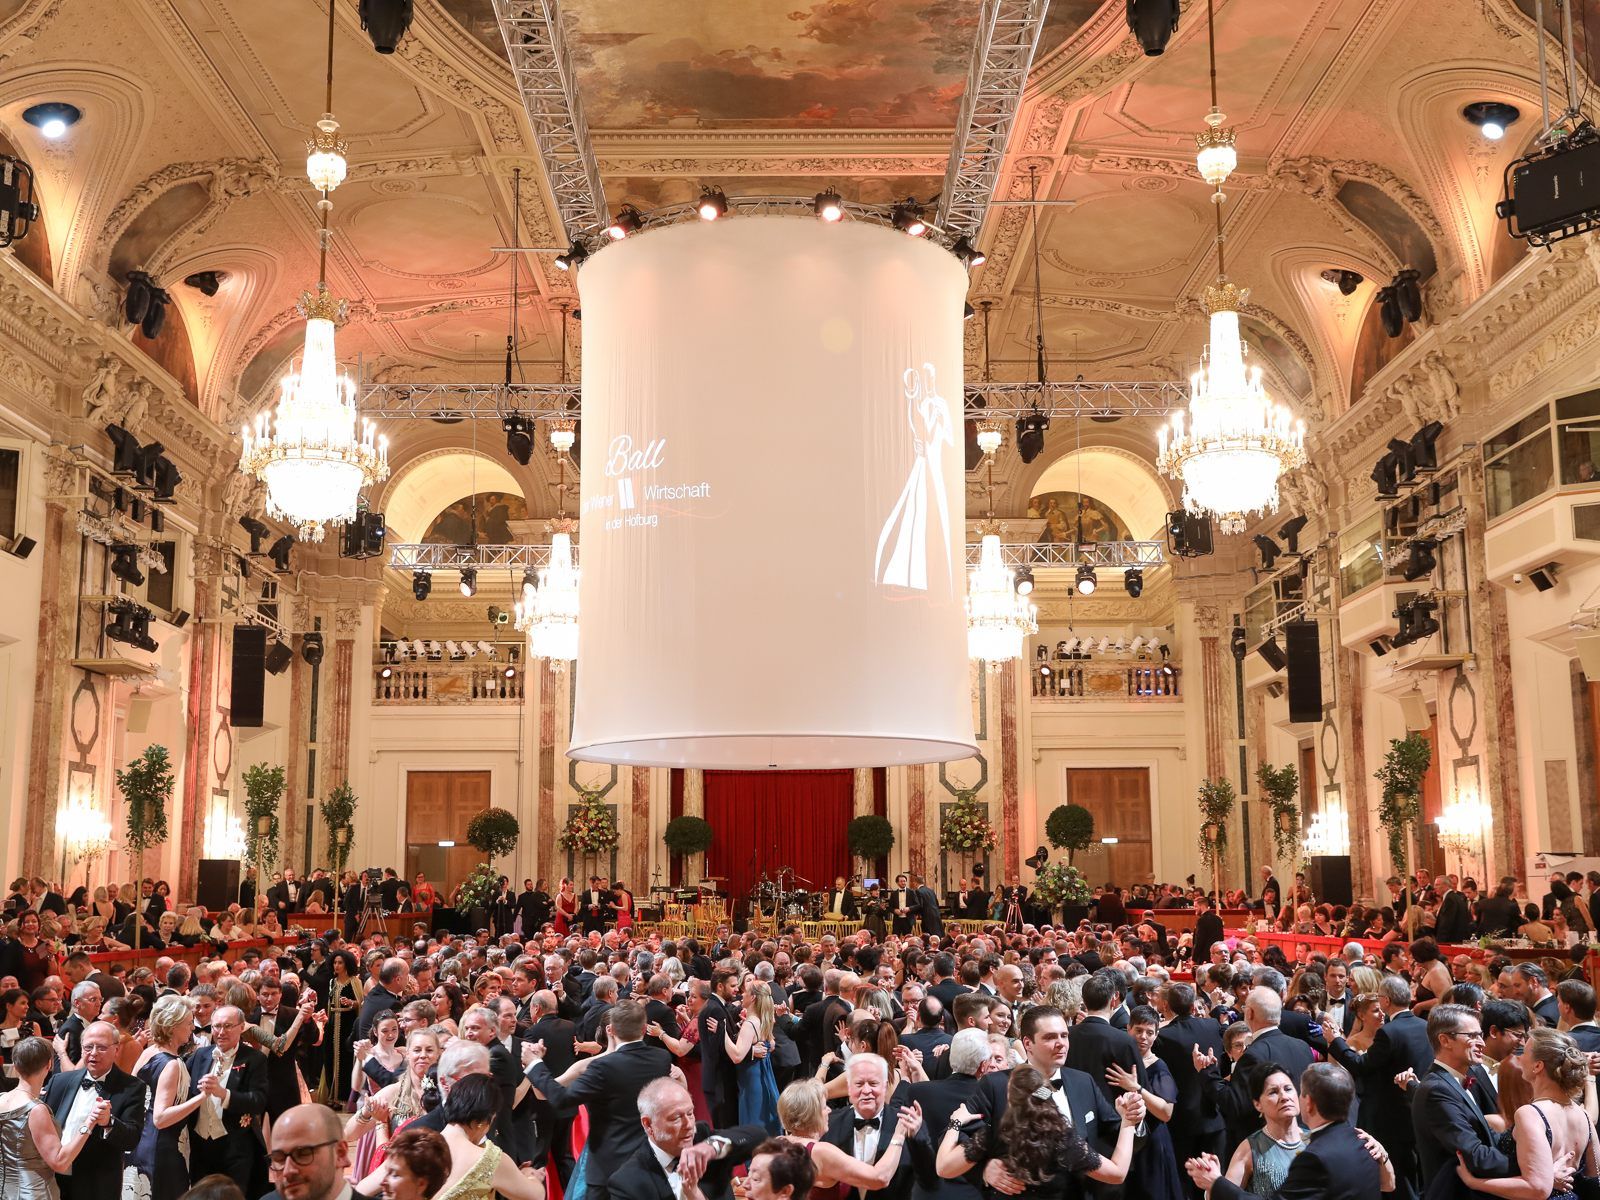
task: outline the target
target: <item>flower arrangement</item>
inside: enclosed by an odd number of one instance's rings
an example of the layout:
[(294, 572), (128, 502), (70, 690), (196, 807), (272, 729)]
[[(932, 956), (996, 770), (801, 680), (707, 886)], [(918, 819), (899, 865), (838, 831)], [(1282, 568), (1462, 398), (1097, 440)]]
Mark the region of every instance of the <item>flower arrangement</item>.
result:
[(1382, 794), (1378, 810), (1379, 822), (1387, 831), (1391, 862), (1398, 873), (1407, 869), (1409, 830), (1421, 817), (1420, 795), (1423, 779), (1431, 763), (1432, 746), (1420, 733), (1412, 733), (1403, 739), (1392, 739), (1382, 767), (1374, 775), (1382, 783)]
[(1092, 894), (1090, 886), (1076, 868), (1063, 863), (1049, 863), (1039, 868), (1031, 894), (1034, 902), (1051, 911), (1068, 904), (1087, 904)]
[(479, 863), (460, 887), (460, 906), (466, 909), (484, 909), (493, 905), (499, 893), (499, 877), (487, 863)]
[(1231, 815), (1236, 799), (1234, 787), (1227, 778), (1205, 780), (1198, 793), (1203, 820), (1199, 845), (1202, 862), (1208, 867), (1213, 867), (1227, 848), (1227, 819)]
[(976, 789), (966, 789), (959, 792), (955, 801), (944, 813), (940, 831), (940, 846), (945, 851), (961, 854), (973, 854), (994, 848), (997, 842), (996, 833), (988, 817), (987, 805), (978, 801)]
[(609, 853), (618, 846), (620, 839), (615, 819), (608, 806), (604, 804), (599, 793), (582, 792), (578, 803), (570, 808), (566, 823), (558, 841), (561, 848), (584, 855)]

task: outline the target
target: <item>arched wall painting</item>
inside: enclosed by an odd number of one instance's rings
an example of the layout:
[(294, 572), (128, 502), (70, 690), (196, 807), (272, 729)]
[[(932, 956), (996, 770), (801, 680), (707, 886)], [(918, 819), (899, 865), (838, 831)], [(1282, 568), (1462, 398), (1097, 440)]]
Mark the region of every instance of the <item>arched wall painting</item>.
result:
[(502, 545), (517, 542), (509, 522), (526, 520), (528, 516), (525, 499), (512, 493), (484, 492), (460, 499), (444, 509), (430, 523), (422, 539), (424, 543), (463, 545), (473, 544)]
[(1028, 518), (1043, 518), (1045, 522), (1036, 541), (1041, 544), (1089, 543), (1134, 540), (1126, 524), (1108, 505), (1090, 496), (1082, 496), (1082, 536), (1079, 538), (1079, 492), (1046, 492), (1030, 498), (1028, 510)]

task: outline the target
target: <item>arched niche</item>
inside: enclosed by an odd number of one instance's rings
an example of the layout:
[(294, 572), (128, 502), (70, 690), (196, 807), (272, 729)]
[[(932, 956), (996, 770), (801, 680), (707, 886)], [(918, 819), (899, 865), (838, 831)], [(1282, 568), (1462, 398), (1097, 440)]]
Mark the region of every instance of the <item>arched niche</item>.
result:
[(373, 499), (373, 507), (384, 512), (391, 540), (403, 543), (419, 543), (434, 520), (448, 507), (475, 494), (498, 493), (526, 499), (521, 484), (506, 466), (492, 457), (463, 448), (436, 451), (413, 460), (394, 472), (385, 487), (380, 500)]

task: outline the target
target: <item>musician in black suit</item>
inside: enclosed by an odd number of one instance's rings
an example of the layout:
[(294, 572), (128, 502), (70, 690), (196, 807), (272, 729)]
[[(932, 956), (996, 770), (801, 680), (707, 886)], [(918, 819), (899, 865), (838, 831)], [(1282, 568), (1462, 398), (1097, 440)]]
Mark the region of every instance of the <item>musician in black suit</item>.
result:
[(914, 896), (918, 899), (920, 907), (919, 916), (922, 930), (929, 938), (942, 938), (944, 932), (943, 919), (937, 894), (920, 875), (912, 879)]
[(844, 877), (836, 877), (833, 887), (826, 893), (827, 899), (824, 915), (829, 918), (851, 920), (857, 917), (858, 911), (853, 889)]
[(1419, 1079), (1430, 1070), (1435, 1056), (1428, 1034), (1428, 1024), (1410, 1010), (1411, 989), (1401, 975), (1381, 978), (1377, 995), (1386, 1022), (1377, 1032), (1370, 1048), (1364, 1054), (1351, 1050), (1343, 1037), (1335, 1037), (1329, 1051), (1363, 1085), (1358, 1126), (1373, 1135), (1392, 1157), (1397, 1175), (1397, 1200), (1414, 1195), (1416, 1172), (1416, 1144), (1411, 1125), (1411, 1097), (1393, 1082), (1396, 1075), (1411, 1069)]
[(1195, 1050), (1220, 1062), (1225, 1058), (1221, 1027), (1215, 1019), (1194, 1016), (1195, 991), (1190, 984), (1176, 983), (1169, 987), (1166, 1000), (1174, 1018), (1158, 1032), (1153, 1051), (1169, 1068), (1178, 1090), (1168, 1128), (1177, 1161), (1181, 1164), (1206, 1152), (1221, 1157), (1223, 1120), (1214, 1103), (1209, 1080), (1218, 1078), (1216, 1066), (1196, 1069)]
[(673, 1178), (683, 1181), (685, 1175), (698, 1175), (698, 1191), (708, 1200), (725, 1200), (731, 1193), (732, 1172), (768, 1137), (763, 1126), (741, 1126), (715, 1132), (706, 1124), (695, 1120), (692, 1098), (680, 1084), (668, 1078), (649, 1082), (638, 1095), (637, 1104), (645, 1140), (633, 1156), (612, 1172), (609, 1187), (612, 1200), (676, 1200)]
[(304, 906), (306, 890), (306, 885), (298, 881), (293, 868), (286, 868), (281, 881), (271, 886), (267, 892), (267, 899), (270, 906), (278, 912), (280, 919), (286, 927), (289, 923), (287, 919), (290, 914), (301, 911)]
[(522, 935), (525, 940), (537, 933), (550, 918), (552, 910), (552, 900), (546, 889), (543, 878), (536, 883), (531, 879), (525, 879), (523, 889), (517, 899), (517, 907), (521, 922)]
[[(1253, 1034), (1250, 1044), (1235, 1066), (1230, 1080), (1207, 1076), (1212, 1098), (1225, 1123), (1225, 1154), (1231, 1155), (1234, 1147), (1262, 1124), (1261, 1116), (1254, 1106), (1247, 1082), (1252, 1077), (1251, 1068), (1262, 1062), (1274, 1062), (1292, 1079), (1298, 1079), (1314, 1059), (1310, 1046), (1279, 1029), (1282, 1012), (1280, 996), (1270, 988), (1256, 986), (1248, 993), (1243, 1018)], [(1210, 1055), (1196, 1055), (1193, 1066), (1204, 1071), (1216, 1065), (1218, 1059)]]
[(614, 1051), (594, 1059), (569, 1088), (559, 1084), (542, 1061), (543, 1047), (536, 1043), (532, 1047), (534, 1059), (527, 1072), (528, 1081), (544, 1095), (558, 1114), (573, 1114), (579, 1105), (586, 1105), (589, 1118), (587, 1200), (608, 1200), (610, 1173), (629, 1160), (645, 1143), (645, 1133), (638, 1117), (637, 1098), (643, 1088), (653, 1080), (667, 1077), (673, 1065), (671, 1054), (642, 1043), (646, 1020), (644, 1005), (632, 1000), (616, 1004), (610, 1015), (610, 1035)]
[(190, 1118), (190, 1178), (196, 1182), (208, 1174), (221, 1173), (245, 1184), (252, 1179), (261, 1149), (260, 1118), (267, 1108), (268, 1092), (267, 1063), (261, 1052), (240, 1041), (246, 1018), (236, 1007), (222, 1006), (214, 1010), (211, 1028), (212, 1044), (199, 1047), (187, 1061), (191, 1081), (189, 1098), (203, 1094), (206, 1098)]
[(697, 980), (691, 982), (691, 995), (704, 1001), (696, 1014), (701, 1062), (701, 1085), (714, 1126), (727, 1127), (737, 1123), (737, 1066), (727, 1055), (725, 1033), (735, 1026), (732, 1006), (738, 990), (737, 977), (731, 970), (720, 968), (715, 970), (710, 984)]
[(888, 893), (887, 900), (892, 919), (892, 932), (898, 936), (905, 936), (911, 933), (922, 910), (922, 900), (918, 890), (911, 887), (906, 874), (896, 875), (894, 889)]
[[(1281, 1200), (1377, 1200), (1382, 1190), (1388, 1162), (1374, 1158), (1347, 1119), (1354, 1096), (1354, 1085), (1349, 1075), (1336, 1064), (1323, 1062), (1310, 1067), (1299, 1077), (1301, 1120), (1310, 1131), (1306, 1146), (1294, 1159), (1276, 1196)], [(1190, 1175), (1196, 1186), (1211, 1189), (1212, 1200), (1244, 1200), (1252, 1195), (1220, 1175), (1216, 1158), (1208, 1158), (1199, 1172), (1191, 1168)]]
[[(121, 1195), (124, 1153), (136, 1147), (145, 1122), (146, 1085), (114, 1065), (119, 1034), (114, 1025), (96, 1020), (87, 1026), (81, 1040), (83, 1067), (52, 1076), (42, 1097), (63, 1136), (69, 1127), (80, 1128), (93, 1121), (99, 1122), (71, 1166), (70, 1174), (57, 1176), (63, 1200), (100, 1200)], [(102, 1120), (96, 1116), (95, 1105), (102, 1099), (110, 1104)]]
[(1420, 1170), (1419, 1189), (1425, 1195), (1434, 1177), (1445, 1170), (1454, 1175), (1459, 1160), (1477, 1178), (1505, 1178), (1512, 1172), (1507, 1155), (1497, 1148), (1496, 1138), (1478, 1105), (1472, 1101), (1462, 1081), (1471, 1066), (1482, 1062), (1482, 1028), (1478, 1014), (1465, 1006), (1438, 1003), (1430, 1012), (1426, 1026), (1435, 1061), (1426, 1074), (1421, 1074), (1411, 1104), (1414, 1135)]
[[(874, 1163), (895, 1144), (905, 1147), (889, 1184), (870, 1193), (876, 1200), (909, 1200), (914, 1172), (926, 1188), (937, 1188), (937, 1174), (928, 1170), (933, 1162), (934, 1149), (925, 1125), (919, 1124), (915, 1134), (908, 1137), (899, 1129), (901, 1109), (905, 1106), (905, 1092), (888, 1095), (887, 1062), (875, 1054), (854, 1055), (846, 1067), (849, 1103), (832, 1111), (823, 1140), (860, 1162)], [(845, 1186), (840, 1189), (840, 1200), (863, 1200), (863, 1193), (855, 1187)], [(921, 1142), (913, 1164), (910, 1144)]]

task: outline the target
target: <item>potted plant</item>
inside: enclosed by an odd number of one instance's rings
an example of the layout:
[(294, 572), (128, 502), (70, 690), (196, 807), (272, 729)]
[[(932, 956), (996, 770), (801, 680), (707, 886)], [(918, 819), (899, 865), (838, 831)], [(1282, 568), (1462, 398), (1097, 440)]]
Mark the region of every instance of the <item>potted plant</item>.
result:
[[(353, 838), (353, 816), (356, 806), (356, 797), (347, 779), (340, 783), (319, 805), (320, 814), (329, 833), (329, 861), (336, 880), (346, 867), (350, 857)], [(335, 886), (335, 904), (338, 904), (340, 888)]]
[(891, 824), (885, 817), (874, 815), (864, 815), (853, 818), (847, 826), (847, 845), (852, 856), (870, 863), (886, 858), (895, 841), (895, 835)]
[(168, 835), (166, 810), (176, 783), (167, 748), (153, 744), (125, 768), (115, 771), (115, 781), (126, 802), (127, 847), (137, 853), (137, 870), (135, 892), (134, 950), (139, 950), (142, 930), (142, 884), (146, 851), (166, 842)]
[(1219, 905), (1222, 897), (1222, 861), (1226, 851), (1227, 839), (1227, 820), (1231, 815), (1236, 799), (1235, 789), (1229, 780), (1225, 778), (1204, 780), (1199, 790), (1198, 799), (1203, 819), (1199, 846), (1202, 862), (1212, 870), (1214, 892)]
[(1423, 780), (1431, 762), (1432, 750), (1430, 742), (1419, 733), (1413, 732), (1403, 739), (1392, 739), (1382, 766), (1375, 774), (1383, 787), (1378, 812), (1379, 823), (1387, 830), (1390, 855), (1395, 870), (1405, 878), (1408, 906), (1410, 901), (1410, 878), (1407, 872), (1412, 828), (1420, 816), (1420, 798)]
[(499, 893), (499, 876), (486, 862), (476, 865), (459, 889), (459, 907), (468, 912), (468, 918), (473, 930), (488, 927), (488, 910), (495, 902)]
[(1058, 910), (1062, 912), (1061, 925), (1075, 927), (1087, 913), (1092, 893), (1087, 882), (1074, 866), (1061, 863), (1048, 863), (1038, 868), (1030, 895), (1034, 904), (1052, 914)]
[(467, 839), (470, 844), (488, 857), (491, 863), (494, 858), (511, 854), (517, 845), (520, 829), (519, 824), (514, 814), (502, 808), (490, 807), (476, 814), (468, 824)]
[(571, 807), (558, 844), (563, 848), (586, 858), (606, 856), (615, 850), (620, 840), (615, 818), (599, 792), (582, 791), (577, 804)]
[(663, 840), (672, 854), (685, 857), (707, 851), (713, 842), (713, 829), (709, 822), (699, 816), (680, 816), (668, 821), (663, 834)]
[(1072, 865), (1077, 852), (1087, 851), (1095, 844), (1094, 837), (1095, 831), (1093, 814), (1085, 807), (1075, 804), (1068, 804), (1055, 807), (1046, 819), (1045, 830), (1047, 839), (1054, 849), (1066, 851), (1068, 866)]
[(266, 870), (278, 860), (280, 831), (279, 806), (285, 786), (285, 772), (283, 767), (259, 763), (247, 768), (242, 777), (245, 793), (246, 860), (256, 865), (258, 879), (265, 878)]
[(1301, 812), (1299, 798), (1300, 781), (1297, 769), (1291, 763), (1280, 768), (1264, 762), (1257, 769), (1257, 779), (1271, 814), (1274, 848), (1281, 859), (1289, 860), (1300, 848)]

